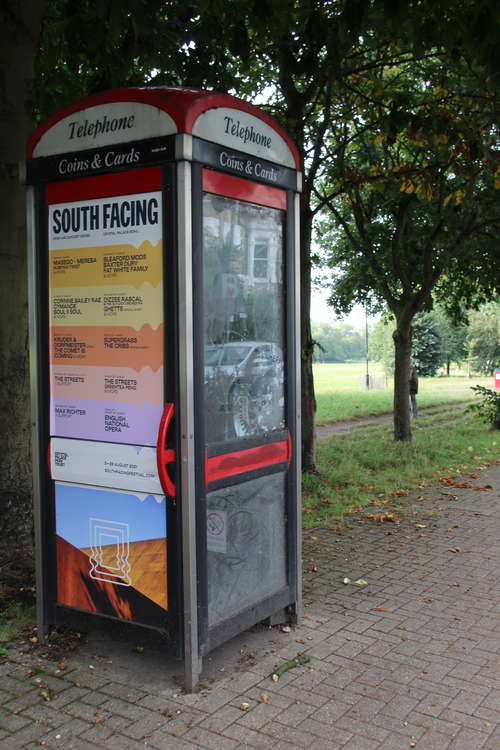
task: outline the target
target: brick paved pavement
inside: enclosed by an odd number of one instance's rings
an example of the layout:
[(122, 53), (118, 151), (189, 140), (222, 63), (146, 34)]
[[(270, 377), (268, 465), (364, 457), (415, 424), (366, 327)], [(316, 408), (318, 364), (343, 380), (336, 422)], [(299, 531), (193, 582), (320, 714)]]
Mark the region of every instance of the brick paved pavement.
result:
[[(65, 669), (15, 648), (0, 666), (0, 749), (39, 748), (131, 750), (144, 747), (159, 749), (312, 748), (340, 750), (500, 750), (500, 470), (499, 466), (482, 471), (472, 484), (493, 486), (488, 490), (433, 487), (410, 499), (401, 524), (375, 522), (366, 512), (350, 518), (341, 530), (319, 530), (305, 533), (305, 605), (303, 621), (291, 633), (258, 628), (231, 641), (206, 659), (200, 694), (184, 696), (177, 680), (183, 670), (146, 644), (144, 653), (133, 652), (134, 641), (113, 642), (93, 634)], [(268, 677), (274, 667), (303, 651), (312, 658), (307, 665), (291, 669), (276, 683)], [(354, 583), (359, 577), (367, 581), (366, 587)]]

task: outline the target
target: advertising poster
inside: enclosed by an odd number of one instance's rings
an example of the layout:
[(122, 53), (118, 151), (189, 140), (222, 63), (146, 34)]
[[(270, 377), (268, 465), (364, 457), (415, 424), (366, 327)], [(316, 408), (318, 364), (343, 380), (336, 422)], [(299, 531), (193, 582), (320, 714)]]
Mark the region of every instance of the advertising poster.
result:
[[(54, 480), (80, 484), (93, 484), (103, 487), (128, 490), (145, 494), (163, 494), (157, 471), (156, 449), (148, 446), (120, 444), (116, 443), (85, 441), (62, 438), (51, 438), (50, 445), (51, 476)], [(89, 474), (93, 478), (89, 483)]]
[[(102, 197), (104, 183), (98, 178), (70, 183), (67, 190), (57, 185), (48, 187), (49, 259), (50, 469), (55, 485), (57, 578), (57, 602), (61, 605), (151, 625), (164, 625), (168, 606), (166, 501), (158, 476), (155, 444), (163, 408), (163, 268), (161, 195), (157, 176), (151, 175), (156, 189), (146, 192), (127, 191), (127, 184), (134, 185), (133, 173), (115, 178), (116, 191), (124, 194)], [(79, 195), (96, 196), (78, 201)]]
[(146, 624), (163, 625), (168, 604), (167, 579), (167, 539), (165, 497), (161, 495), (144, 494), (59, 482), (55, 482), (56, 514), (57, 600), (59, 604)]
[(51, 204), (49, 210), (49, 316), (50, 320), (51, 434), (55, 436), (112, 442), (155, 445), (163, 407), (163, 299), (161, 191), (156, 191)]

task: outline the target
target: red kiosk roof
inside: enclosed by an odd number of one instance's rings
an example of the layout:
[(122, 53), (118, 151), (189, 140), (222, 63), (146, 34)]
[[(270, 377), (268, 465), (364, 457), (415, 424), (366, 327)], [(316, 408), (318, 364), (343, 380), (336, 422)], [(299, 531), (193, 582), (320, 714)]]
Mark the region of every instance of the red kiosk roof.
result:
[(145, 104), (164, 112), (173, 120), (178, 133), (192, 134), (194, 125), (199, 117), (206, 112), (219, 108), (227, 108), (247, 113), (260, 120), (275, 131), (290, 149), (296, 169), (300, 170), (300, 160), (296, 146), (279, 124), (259, 108), (230, 95), (190, 88), (172, 87), (138, 87), (112, 90), (95, 94), (75, 102), (58, 111), (41, 124), (30, 137), (27, 148), (27, 159), (33, 158), (35, 149), (41, 138), (60, 121), (75, 113), (96, 106), (122, 102), (131, 102)]

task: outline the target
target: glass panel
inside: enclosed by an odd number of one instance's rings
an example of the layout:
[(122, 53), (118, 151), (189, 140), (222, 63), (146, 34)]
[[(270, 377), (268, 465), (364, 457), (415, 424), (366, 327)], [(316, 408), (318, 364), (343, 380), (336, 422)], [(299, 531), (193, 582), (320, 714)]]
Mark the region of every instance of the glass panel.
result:
[(208, 618), (210, 627), (233, 616), (278, 591), (286, 584), (286, 565), (285, 474), (274, 474), (231, 487), (209, 493), (207, 501), (208, 569)]
[(207, 193), (203, 199), (203, 264), (204, 286), (204, 354), (206, 435), (209, 443), (256, 435), (285, 428), (284, 414), (283, 235), (283, 211)]

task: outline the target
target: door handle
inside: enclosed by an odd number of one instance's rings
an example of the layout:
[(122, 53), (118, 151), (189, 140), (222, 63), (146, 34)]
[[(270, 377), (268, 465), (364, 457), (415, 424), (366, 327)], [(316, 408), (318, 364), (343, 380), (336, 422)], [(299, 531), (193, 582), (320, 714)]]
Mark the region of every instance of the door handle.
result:
[(172, 449), (166, 449), (166, 443), (167, 437), (174, 414), (174, 403), (167, 403), (164, 408), (159, 427), (157, 443), (157, 466), (159, 479), (163, 490), (168, 497), (175, 498), (176, 495), (175, 486), (168, 473), (167, 465), (175, 461), (175, 451)]

